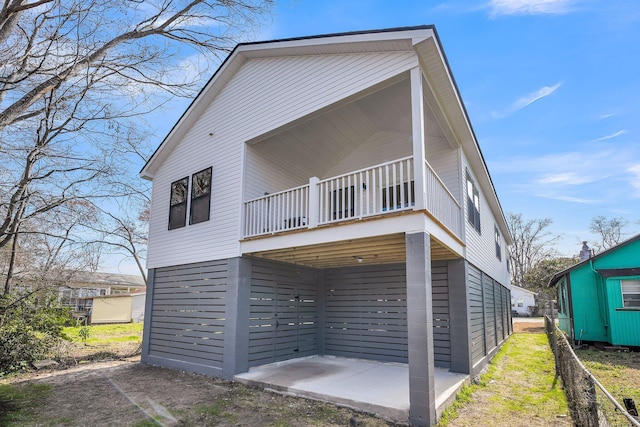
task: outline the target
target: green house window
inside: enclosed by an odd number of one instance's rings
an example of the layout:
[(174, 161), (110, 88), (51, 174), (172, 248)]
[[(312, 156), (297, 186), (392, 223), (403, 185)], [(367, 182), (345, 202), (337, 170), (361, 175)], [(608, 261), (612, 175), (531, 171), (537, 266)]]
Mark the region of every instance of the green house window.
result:
[(621, 280), (621, 286), (623, 303), (623, 307), (628, 308), (640, 308), (640, 280)]

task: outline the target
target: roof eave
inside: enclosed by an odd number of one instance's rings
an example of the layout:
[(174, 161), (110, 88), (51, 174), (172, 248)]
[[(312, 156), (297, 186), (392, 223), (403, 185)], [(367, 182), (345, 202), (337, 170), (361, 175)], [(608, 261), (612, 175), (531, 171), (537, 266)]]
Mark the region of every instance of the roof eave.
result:
[[(262, 41), (238, 44), (227, 57), (194, 99), (140, 171), (140, 177), (149, 180), (153, 180), (157, 169), (167, 157), (189, 127), (188, 124), (196, 120), (202, 108), (206, 107), (209, 103), (225, 85), (235, 72), (247, 59), (251, 58), (292, 55), (298, 48), (317, 46), (318, 54), (325, 53), (345, 53), (344, 49), (337, 49), (351, 43), (355, 46), (365, 43), (373, 43), (406, 39), (411, 41), (429, 36), (436, 29), (432, 24), (421, 26), (339, 33), (266, 41)], [(328, 39), (333, 39), (330, 43), (326, 43)]]

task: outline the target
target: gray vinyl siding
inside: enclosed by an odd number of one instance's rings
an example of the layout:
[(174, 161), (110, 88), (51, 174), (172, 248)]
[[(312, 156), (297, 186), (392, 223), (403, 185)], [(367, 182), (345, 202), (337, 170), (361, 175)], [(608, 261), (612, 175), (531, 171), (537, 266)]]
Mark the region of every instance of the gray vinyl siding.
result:
[[(415, 52), (407, 52), (343, 55), (326, 55), (251, 59), (245, 62), (214, 99), (207, 99), (206, 90), (197, 104), (199, 109), (189, 112), (191, 125), (182, 127), (184, 134), (180, 136), (180, 141), (154, 174), (153, 183), (147, 268), (156, 268), (171, 265), (237, 257), (239, 253), (240, 222), (243, 193), (242, 189), (244, 148), (246, 142), (331, 105), (406, 71), (417, 64)], [(211, 220), (173, 230), (167, 228), (171, 182), (211, 166), (213, 170), (211, 205)], [(252, 194), (262, 195), (259, 188), (254, 188)]]
[(433, 316), (433, 325), (434, 329), (433, 333), (434, 345), (434, 362), (435, 366), (449, 369), (451, 365), (450, 321), (450, 308), (448, 278), (448, 266), (446, 262), (439, 261), (437, 262), (432, 262), (431, 270), (432, 274), (432, 292), (433, 298), (432, 302)]
[(325, 354), (329, 355), (408, 363), (407, 336), (406, 269), (404, 264), (393, 265), (356, 267), (332, 269), (326, 271), (324, 343)]
[(317, 354), (318, 292), (318, 274), (316, 270), (263, 260), (254, 259), (252, 263), (250, 301), (249, 344), (249, 367)]
[(149, 361), (152, 363), (198, 371), (220, 374), (222, 369), (223, 354), (227, 280), (227, 262), (223, 260), (160, 268), (155, 270), (153, 286), (152, 307), (150, 314), (149, 349)]

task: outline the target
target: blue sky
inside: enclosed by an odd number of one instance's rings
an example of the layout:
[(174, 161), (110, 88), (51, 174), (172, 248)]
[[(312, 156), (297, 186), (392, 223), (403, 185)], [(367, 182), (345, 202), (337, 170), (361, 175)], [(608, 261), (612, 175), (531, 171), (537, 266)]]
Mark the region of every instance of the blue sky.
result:
[(626, 231), (631, 235), (640, 231), (640, 134), (640, 2), (632, 0), (470, 0), (444, 2), (434, 1), (344, 1), (290, 0), (277, 6), (272, 20), (264, 26), (261, 39), (272, 39), (348, 31), (431, 24), (436, 27), (505, 212), (521, 213), (527, 218), (553, 218), (552, 232), (563, 235), (557, 249), (565, 255), (578, 254), (581, 240), (594, 240), (588, 229), (593, 216), (622, 217), (629, 221)]
[[(266, 40), (340, 32), (432, 24), (436, 27), (505, 212), (522, 213), (525, 218), (553, 218), (551, 231), (563, 237), (556, 248), (564, 255), (578, 254), (581, 240), (594, 240), (588, 229), (593, 216), (622, 217), (629, 221), (626, 231), (629, 236), (640, 232), (640, 134), (640, 2), (636, 0), (463, 0), (459, 1), (319, 0), (283, 0), (277, 5), (271, 18), (265, 20), (258, 32), (244, 41)], [(183, 99), (169, 103), (157, 125), (157, 144), (161, 141), (190, 102)], [(120, 271), (136, 273), (124, 260), (117, 267)], [(206, 82), (216, 67), (204, 74)]]

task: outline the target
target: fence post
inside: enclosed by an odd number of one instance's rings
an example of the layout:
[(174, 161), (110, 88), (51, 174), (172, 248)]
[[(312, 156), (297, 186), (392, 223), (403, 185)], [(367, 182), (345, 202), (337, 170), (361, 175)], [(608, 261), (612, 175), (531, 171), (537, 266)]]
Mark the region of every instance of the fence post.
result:
[(550, 299), (549, 303), (550, 311), (550, 317), (551, 325), (550, 325), (552, 340), (552, 351), (554, 355), (555, 367), (555, 377), (557, 378), (559, 375), (559, 362), (557, 344), (557, 338), (556, 323), (554, 313), (554, 301)]
[(587, 386), (585, 392), (587, 394), (588, 402), (588, 409), (591, 416), (591, 422), (593, 426), (597, 427), (600, 425), (599, 418), (599, 414), (596, 391), (595, 384), (591, 377), (586, 377)]

